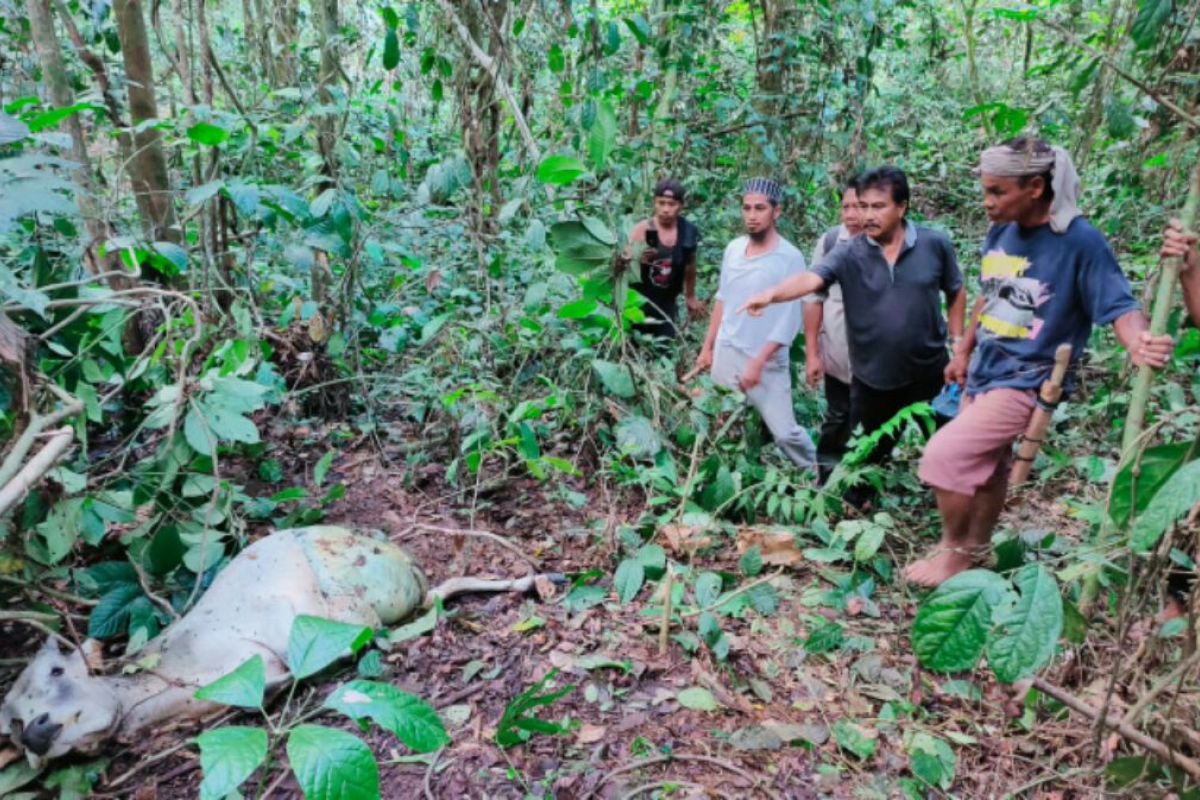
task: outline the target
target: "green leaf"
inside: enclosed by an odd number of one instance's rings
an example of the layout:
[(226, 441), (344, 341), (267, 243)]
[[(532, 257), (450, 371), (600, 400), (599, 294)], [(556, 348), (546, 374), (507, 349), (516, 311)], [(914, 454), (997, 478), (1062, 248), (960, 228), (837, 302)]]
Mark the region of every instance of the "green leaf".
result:
[(400, 54), (399, 39), (396, 30), (389, 28), (385, 34), (384, 46), (382, 58), (382, 62), (385, 69), (390, 71), (394, 69), (398, 66), (400, 59)]
[(386, 27), (390, 30), (394, 30), (398, 28), (399, 24), (399, 17), (397, 13), (392, 7), (388, 6), (381, 9), (381, 15)]
[(440, 599), (434, 602), (436, 604), (415, 620), (400, 626), (391, 631), (387, 636), (387, 642), (391, 645), (419, 637), (434, 630), (438, 620), (444, 613)]
[(43, 112), (27, 120), (28, 132), (37, 133), (57, 127), (60, 122), (83, 111), (91, 111), (101, 113), (106, 111), (104, 106), (88, 103), (82, 103)]
[(1157, 491), (1143, 513), (1135, 519), (1131, 544), (1135, 552), (1146, 553), (1152, 550), (1161, 538), (1179, 519), (1187, 514), (1200, 500), (1200, 460), (1195, 460), (1184, 465), (1171, 474)]
[(153, 252), (150, 259), (151, 265), (161, 273), (170, 276), (176, 276), (186, 272), (188, 257), (187, 252), (183, 247), (171, 242), (161, 241), (152, 243)]
[(579, 275), (611, 267), (615, 250), (615, 244), (610, 237), (599, 235), (607, 232), (581, 220), (554, 223), (550, 228), (550, 243), (556, 254), (556, 268), (568, 274)]
[(203, 780), (200, 786), (200, 800), (219, 800), (234, 792), (265, 760), (268, 750), (268, 735), (264, 729), (239, 726), (227, 726), (208, 731), (196, 738), (200, 749), (200, 761), (203, 773)]
[(565, 66), (565, 57), (562, 48), (558, 43), (552, 45), (547, 54), (547, 60), (548, 66), (551, 72), (557, 74), (562, 72)]
[(648, 573), (665, 570), (667, 565), (667, 557), (664, 548), (660, 545), (653, 543), (649, 543), (640, 547), (635, 556), (640, 563), (644, 566)]
[(604, 388), (610, 393), (623, 399), (632, 399), (636, 394), (631, 372), (627, 366), (603, 360), (598, 359), (592, 362), (593, 368), (599, 377)]
[(597, 105), (597, 111), (595, 119), (589, 132), (588, 143), (588, 156), (589, 164), (594, 172), (599, 172), (604, 168), (615, 146), (618, 129), (617, 119), (608, 101), (602, 99)]
[(434, 709), (419, 697), (402, 691), (388, 684), (364, 680), (353, 680), (336, 689), (325, 701), (325, 706), (338, 711), (355, 720), (369, 718), (394, 735), (408, 747), (416, 752), (433, 752), (449, 742), (443, 724)]
[(632, 415), (621, 420), (614, 429), (617, 445), (621, 452), (636, 459), (653, 459), (662, 449), (662, 442), (651, 421), (641, 415)]
[(841, 647), (844, 641), (844, 630), (841, 625), (835, 622), (828, 622), (811, 632), (804, 644), (805, 651), (811, 654), (818, 654), (830, 652)]
[(835, 740), (839, 746), (851, 753), (861, 760), (865, 760), (871, 757), (876, 751), (878, 745), (876, 732), (842, 718), (835, 723), (832, 729)]
[(201, 122), (188, 128), (187, 133), (188, 138), (202, 145), (211, 146), (217, 146), (229, 139), (229, 132), (223, 128), (206, 122)]
[(643, 15), (638, 12), (628, 17), (624, 18), (626, 24), (641, 46), (645, 46), (649, 43), (651, 35), (650, 25)]
[(185, 200), (188, 206), (195, 206), (200, 205), (218, 194), (225, 185), (223, 180), (218, 179), (189, 189), (185, 194)]
[(1039, 564), (1030, 564), (1018, 571), (1013, 580), (1020, 593), (1015, 605), (998, 615), (987, 648), (988, 663), (999, 681), (1009, 684), (1028, 676), (1049, 662), (1054, 654), (1057, 641), (1062, 631), (1064, 618), (1063, 605), (1057, 584), (1052, 575)]
[(856, 541), (854, 551), (854, 557), (856, 561), (863, 562), (868, 561), (876, 555), (883, 542), (885, 531), (883, 526), (869, 522), (864, 524), (864, 528)]
[(958, 574), (942, 584), (921, 604), (912, 627), (912, 645), (919, 662), (928, 669), (943, 672), (954, 672), (973, 668), (983, 652), (995, 609), (1012, 595), (1007, 583), (1001, 576), (987, 570), (975, 569)]
[(1148, 49), (1157, 42), (1159, 32), (1171, 15), (1173, 5), (1172, 0), (1139, 0), (1137, 14), (1130, 31), (1138, 50)]
[(319, 488), (323, 484), (329, 469), (333, 462), (336, 453), (334, 450), (330, 450), (322, 456), (314, 467), (313, 476), (314, 485)]
[(709, 712), (714, 712), (720, 709), (720, 705), (714, 696), (708, 689), (694, 685), (677, 693), (677, 699), (681, 706), (693, 710)]
[(722, 580), (719, 574), (711, 572), (704, 572), (696, 579), (694, 590), (697, 605), (703, 608), (711, 607), (717, 600), (720, 595), (722, 587)]
[(123, 632), (129, 617), (131, 603), (144, 595), (138, 583), (118, 585), (103, 595), (98, 603), (93, 609), (89, 618), (88, 636), (97, 639), (108, 639)]
[(286, 661), (293, 676), (297, 680), (313, 675), (349, 653), (356, 653), (373, 638), (372, 630), (365, 626), (346, 624), (308, 615), (299, 615), (294, 621), (289, 635)]
[(265, 688), (265, 665), (261, 655), (256, 654), (245, 661), (231, 672), (198, 690), (193, 697), (199, 700), (237, 707), (254, 709), (262, 706)]
[(953, 750), (947, 742), (924, 732), (918, 732), (912, 736), (907, 746), (911, 770), (918, 779), (931, 787), (949, 790), (954, 781), (956, 766), (956, 758)]
[(613, 584), (619, 600), (624, 606), (633, 600), (644, 583), (645, 575), (645, 569), (642, 563), (635, 559), (624, 559), (618, 566), (614, 578)]
[(1146, 450), (1136, 462), (1124, 466), (1114, 478), (1109, 507), (1110, 519), (1119, 528), (1124, 528), (1132, 517), (1142, 513), (1149, 505), (1157, 491), (1166, 483), (1179, 467), (1200, 456), (1200, 448), (1193, 443), (1181, 443), (1154, 447)]
[(752, 578), (756, 576), (761, 572), (763, 565), (761, 552), (758, 546), (754, 545), (747, 549), (739, 559), (738, 564), (739, 570), (745, 577)]
[(541, 183), (559, 186), (565, 186), (572, 183), (587, 172), (586, 166), (576, 158), (570, 156), (552, 155), (543, 159), (536, 171), (536, 177)]
[[(506, 707), (501, 719), (497, 726), (495, 741), (502, 748), (508, 748), (527, 741), (534, 733), (556, 735), (567, 732), (568, 727), (544, 721), (532, 716), (535, 709), (551, 705), (575, 689), (575, 685), (568, 685), (560, 689), (543, 691), (559, 672), (557, 668), (549, 671), (543, 679), (515, 697)], [(578, 589), (595, 587), (575, 587)]]
[(305, 724), (297, 727), (289, 734), (286, 748), (289, 762), (306, 800), (377, 800), (380, 796), (379, 770), (374, 757), (368, 746), (351, 734), (317, 725)]

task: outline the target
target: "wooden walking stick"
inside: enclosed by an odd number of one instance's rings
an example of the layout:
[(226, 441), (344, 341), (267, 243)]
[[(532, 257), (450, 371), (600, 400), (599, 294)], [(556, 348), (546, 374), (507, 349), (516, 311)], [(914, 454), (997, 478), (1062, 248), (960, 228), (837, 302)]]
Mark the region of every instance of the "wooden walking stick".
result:
[(1041, 386), (1036, 407), (1021, 440), (1020, 447), (1010, 474), (1009, 484), (1016, 487), (1028, 480), (1035, 459), (1043, 442), (1055, 409), (1062, 396), (1063, 389), (1062, 385), (1069, 363), (1073, 347), (1068, 344), (1062, 344), (1056, 349), (1054, 366), (1050, 376)]
[[(1141, 365), (1135, 378), (1125, 425), (1121, 456), (1122, 462), (1130, 457), (1132, 448), (1142, 434), (1154, 370), (1150, 367)], [(1165, 333), (1169, 316), (1174, 304), (1174, 296), (1183, 260), (1176, 258), (1163, 259), (1156, 296), (1150, 320), (1149, 332), (1156, 336)], [(1188, 193), (1180, 218), (1184, 229), (1191, 230), (1196, 223), (1198, 207), (1200, 203), (1200, 164), (1197, 164), (1192, 175)]]

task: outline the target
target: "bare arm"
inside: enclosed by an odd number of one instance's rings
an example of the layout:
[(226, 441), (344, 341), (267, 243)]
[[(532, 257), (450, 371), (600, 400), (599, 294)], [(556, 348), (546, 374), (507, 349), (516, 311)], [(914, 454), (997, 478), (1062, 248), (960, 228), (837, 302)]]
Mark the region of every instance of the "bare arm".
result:
[(734, 312), (737, 313), (748, 312), (753, 316), (759, 316), (767, 306), (777, 303), (789, 302), (824, 289), (826, 285), (824, 280), (813, 272), (807, 271), (791, 277), (772, 288), (752, 297), (748, 302)]
[(1180, 280), (1183, 292), (1185, 306), (1193, 322), (1200, 327), (1200, 251), (1197, 234), (1185, 231), (1180, 220), (1172, 218), (1164, 234), (1161, 255), (1165, 258), (1175, 257), (1181, 259)]
[[(944, 376), (947, 384), (956, 383), (965, 387), (970, 357), (975, 345), (975, 338), (980, 316), (985, 302), (983, 297), (978, 297), (975, 303), (971, 315), (971, 323), (959, 336), (953, 350), (952, 357), (944, 372)], [(957, 303), (960, 297), (965, 315), (965, 290), (956, 299)], [(953, 336), (953, 315), (950, 322)], [(950, 313), (953, 314), (953, 305)]]
[(724, 313), (724, 309), (722, 300), (715, 300), (713, 309), (703, 345), (694, 366), (697, 371), (706, 370), (712, 366), (714, 346)]
[(697, 275), (696, 260), (694, 253), (689, 259), (685, 267), (684, 281), (683, 288), (686, 301), (691, 302), (696, 300), (695, 291)]
[[(1180, 277), (1185, 305), (1194, 324), (1200, 327), (1200, 265), (1194, 264), (1182, 270)], [(1194, 261), (1200, 261), (1200, 258), (1194, 258)]]
[(957, 340), (963, 336), (967, 301), (966, 290), (964, 286), (952, 297), (948, 297), (948, 327), (950, 336)]
[(806, 363), (806, 376), (811, 387), (819, 384), (824, 372), (819, 344), (820, 332), (823, 321), (823, 303), (810, 303), (805, 305), (803, 310), (805, 339)]
[(1129, 352), (1132, 362), (1138, 366), (1149, 366), (1157, 369), (1165, 366), (1173, 351), (1173, 339), (1169, 336), (1154, 336), (1150, 334), (1148, 320), (1140, 310), (1128, 312), (1117, 319), (1113, 324), (1114, 332), (1122, 345)]

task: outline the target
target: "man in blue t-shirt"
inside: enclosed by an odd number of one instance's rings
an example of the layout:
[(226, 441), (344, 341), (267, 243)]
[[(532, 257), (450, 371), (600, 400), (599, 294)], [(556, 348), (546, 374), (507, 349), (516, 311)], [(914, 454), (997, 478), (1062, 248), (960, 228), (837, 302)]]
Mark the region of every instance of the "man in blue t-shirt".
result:
[[(1022, 137), (984, 151), (979, 170), (985, 210), (992, 224), (982, 248), (981, 294), (974, 307), (972, 322), (946, 370), (947, 382), (965, 383), (965, 396), (957, 417), (934, 436), (926, 446), (919, 473), (922, 480), (934, 488), (943, 523), (940, 547), (905, 570), (908, 581), (918, 585), (935, 586), (984, 558), (990, 549), (991, 533), (1005, 500), (1012, 444), (1026, 428), (1036, 402), (1036, 391), (1052, 371), (1055, 349), (1063, 343), (1072, 345), (1073, 367), (1078, 364), (1094, 325), (1111, 325), (1134, 364), (1164, 367), (1174, 347), (1170, 336), (1150, 336), (1148, 324), (1108, 244), (1078, 211), (1079, 180), (1067, 151), (1034, 138)], [(1074, 384), (1074, 368), (1065, 383), (1068, 389)]]

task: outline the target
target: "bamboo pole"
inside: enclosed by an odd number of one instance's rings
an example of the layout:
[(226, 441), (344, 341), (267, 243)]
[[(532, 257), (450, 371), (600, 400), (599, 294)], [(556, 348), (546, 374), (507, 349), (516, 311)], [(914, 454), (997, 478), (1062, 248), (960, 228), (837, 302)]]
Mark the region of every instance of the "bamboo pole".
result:
[[(1154, 371), (1151, 367), (1141, 365), (1138, 370), (1131, 394), (1130, 404), (1126, 419), (1122, 446), (1121, 461), (1125, 460), (1131, 455), (1130, 450), (1137, 442), (1144, 428), (1144, 422)], [(1180, 258), (1163, 259), (1159, 283), (1150, 321), (1149, 333), (1156, 336), (1164, 334), (1169, 316), (1174, 304), (1174, 298), (1182, 263)], [(1200, 206), (1200, 162), (1194, 168), (1186, 201), (1180, 217), (1185, 230), (1191, 230), (1196, 222), (1198, 206)]]

